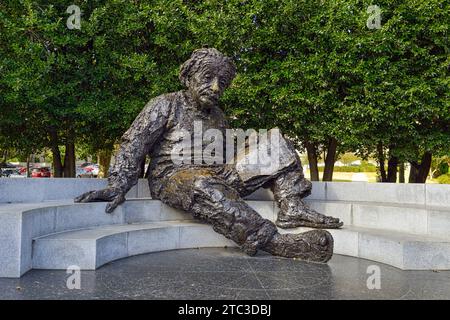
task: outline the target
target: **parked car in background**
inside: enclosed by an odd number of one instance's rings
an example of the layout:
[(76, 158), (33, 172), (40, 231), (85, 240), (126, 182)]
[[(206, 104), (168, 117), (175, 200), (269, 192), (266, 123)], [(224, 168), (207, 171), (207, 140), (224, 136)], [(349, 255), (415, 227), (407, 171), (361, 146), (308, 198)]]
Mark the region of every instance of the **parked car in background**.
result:
[(18, 171), (14, 168), (1, 168), (1, 173), (3, 177), (7, 177), (13, 173), (14, 173), (15, 170)]
[(97, 164), (90, 162), (85, 162), (80, 165), (79, 166), (79, 167), (84, 168), (88, 166), (95, 165)]
[(33, 168), (31, 173), (31, 177), (34, 178), (49, 178), (51, 177), (51, 173), (50, 168), (46, 167), (43, 167), (39, 168)]
[(94, 174), (93, 174), (92, 170), (87, 170), (86, 167), (78, 167), (76, 170), (76, 177), (79, 178), (94, 178)]
[(96, 178), (98, 176), (99, 172), (99, 165), (95, 164), (90, 164), (92, 165), (88, 165), (83, 168), (86, 172), (92, 174), (92, 176)]
[(76, 177), (79, 178), (90, 178), (90, 174), (88, 177), (88, 173), (83, 169), (85, 168), (79, 167), (76, 170)]
[(0, 176), (12, 178), (24, 178), (26, 177), (26, 173), (25, 175), (21, 175), (19, 169), (17, 168), (4, 168), (1, 170), (1, 174)]
[[(20, 175), (22, 175), (26, 177), (27, 175), (27, 170), (26, 166), (22, 166), (18, 167)], [(30, 175), (34, 167), (31, 163), (29, 167)]]
[(0, 168), (15, 168), (17, 167), (13, 164), (8, 162), (4, 163), (0, 163)]

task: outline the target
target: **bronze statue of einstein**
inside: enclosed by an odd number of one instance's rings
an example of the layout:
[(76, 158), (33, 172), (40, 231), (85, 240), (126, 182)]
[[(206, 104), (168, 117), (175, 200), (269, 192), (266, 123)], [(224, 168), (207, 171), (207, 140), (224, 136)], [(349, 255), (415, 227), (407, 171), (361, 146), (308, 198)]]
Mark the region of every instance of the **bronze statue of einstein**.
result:
[[(333, 239), (330, 233), (321, 228), (340, 228), (343, 223), (336, 218), (325, 216), (309, 208), (302, 199), (310, 194), (312, 183), (304, 178), (300, 160), (291, 142), (281, 136), (279, 138), (279, 148), (280, 164), (274, 171), (263, 174), (259, 171), (246, 170), (244, 166), (227, 163), (206, 164), (195, 161), (173, 162), (172, 151), (183, 143), (180, 132), (194, 132), (194, 122), (201, 121), (204, 131), (211, 128), (223, 131), (230, 128), (224, 113), (218, 105), (219, 98), (235, 77), (236, 69), (232, 60), (213, 48), (205, 48), (194, 51), (190, 58), (181, 66), (179, 78), (187, 90), (161, 95), (149, 101), (123, 136), (120, 148), (108, 180), (108, 185), (106, 189), (88, 192), (76, 198), (75, 202), (109, 201), (106, 210), (109, 214), (125, 200), (125, 194), (136, 183), (141, 175), (141, 164), (147, 155), (151, 158), (149, 180), (151, 196), (172, 207), (182, 209), (196, 218), (211, 224), (214, 230), (237, 243), (247, 254), (254, 255), (260, 250), (279, 256), (318, 262), (327, 262), (333, 254)], [(275, 224), (263, 218), (243, 200), (243, 197), (262, 187), (270, 188), (280, 209)], [(303, 226), (320, 229), (297, 234), (279, 234), (277, 226), (281, 228), (292, 228)]]

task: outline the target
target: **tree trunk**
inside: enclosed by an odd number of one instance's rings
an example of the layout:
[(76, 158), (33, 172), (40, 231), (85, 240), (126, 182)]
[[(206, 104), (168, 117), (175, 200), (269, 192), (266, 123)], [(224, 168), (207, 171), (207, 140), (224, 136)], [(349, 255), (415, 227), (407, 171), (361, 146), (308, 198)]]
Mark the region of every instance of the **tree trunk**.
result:
[(404, 162), (401, 162), (399, 165), (399, 182), (401, 183), (405, 183), (405, 166)]
[(313, 181), (319, 181), (319, 174), (317, 162), (317, 157), (316, 148), (314, 144), (309, 142), (306, 142), (305, 144), (307, 152), (308, 159), (310, 172), (310, 180)]
[(421, 166), (419, 170), (420, 183), (425, 183), (431, 168), (432, 158), (432, 153), (430, 152), (425, 152), (421, 162)]
[(63, 176), (63, 170), (64, 168), (62, 162), (61, 154), (59, 149), (58, 140), (57, 134), (55, 130), (51, 129), (49, 131), (50, 142), (53, 161), (52, 159), (53, 165), (53, 177), (58, 178)]
[(30, 173), (30, 157), (28, 154), (26, 164), (26, 172), (27, 178), (30, 178), (31, 174)]
[(422, 157), (421, 162), (419, 165), (416, 161), (411, 162), (411, 168), (409, 180), (409, 183), (425, 183), (429, 172), (431, 167), (432, 156), (431, 152), (426, 151)]
[(6, 164), (8, 153), (7, 149), (6, 151), (5, 149), (3, 152), (3, 158), (2, 163)]
[(61, 156), (58, 146), (56, 146), (55, 150), (52, 146), (53, 162), (53, 168), (54, 172), (53, 173), (53, 177), (58, 178), (62, 177), (63, 175), (63, 167), (62, 163)]
[(408, 182), (411, 183), (415, 183), (418, 170), (416, 168), (411, 162), (410, 165), (411, 163), (410, 168), (410, 172)]
[(108, 149), (103, 149), (98, 152), (98, 161), (100, 166), (99, 170), (99, 174), (98, 177), (103, 178), (107, 178), (109, 175), (109, 170), (112, 153), (112, 150)]
[(332, 181), (333, 173), (334, 169), (334, 165), (336, 157), (337, 141), (335, 138), (330, 138), (329, 141), (327, 149), (327, 154), (325, 160), (325, 166), (322, 181)]
[(64, 177), (75, 177), (75, 150), (75, 146), (73, 142), (66, 143), (66, 149), (64, 159)]
[(387, 175), (385, 169), (385, 160), (383, 146), (381, 142), (379, 142), (377, 146), (378, 159), (379, 163), (379, 167), (381, 179), (381, 182), (386, 182), (387, 180)]
[(397, 174), (398, 158), (391, 155), (388, 161), (388, 165), (387, 182), (392, 183), (396, 183), (397, 178)]

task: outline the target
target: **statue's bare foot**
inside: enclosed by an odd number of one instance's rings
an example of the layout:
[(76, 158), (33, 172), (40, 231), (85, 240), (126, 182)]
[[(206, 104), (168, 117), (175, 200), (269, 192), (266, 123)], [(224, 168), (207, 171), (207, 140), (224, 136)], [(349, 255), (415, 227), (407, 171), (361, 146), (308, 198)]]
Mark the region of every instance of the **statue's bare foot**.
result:
[(324, 263), (331, 259), (333, 252), (334, 241), (330, 233), (325, 230), (313, 230), (304, 233), (296, 234), (275, 234), (271, 241), (270, 240), (262, 250), (263, 250), (271, 254), (288, 258), (296, 258), (307, 261), (318, 262)]
[(312, 209), (307, 206), (301, 205), (294, 209), (289, 209), (287, 214), (282, 212), (279, 213), (277, 219), (275, 223), (278, 227), (285, 229), (290, 228), (303, 227), (307, 227), (327, 229), (334, 229), (342, 227), (343, 223), (337, 218), (332, 217), (321, 214)]

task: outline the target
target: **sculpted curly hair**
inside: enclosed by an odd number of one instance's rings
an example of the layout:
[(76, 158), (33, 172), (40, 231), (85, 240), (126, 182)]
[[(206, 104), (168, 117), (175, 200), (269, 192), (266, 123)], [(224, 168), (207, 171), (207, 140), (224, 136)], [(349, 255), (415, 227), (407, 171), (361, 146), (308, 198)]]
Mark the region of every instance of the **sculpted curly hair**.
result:
[(213, 63), (217, 65), (223, 65), (224, 68), (227, 68), (226, 76), (227, 86), (228, 86), (236, 75), (236, 67), (232, 59), (222, 54), (221, 52), (214, 48), (202, 48), (194, 51), (190, 58), (185, 62), (181, 65), (180, 70), (179, 79), (184, 86), (188, 87), (192, 75), (201, 70), (202, 66), (209, 63)]

